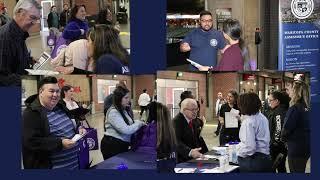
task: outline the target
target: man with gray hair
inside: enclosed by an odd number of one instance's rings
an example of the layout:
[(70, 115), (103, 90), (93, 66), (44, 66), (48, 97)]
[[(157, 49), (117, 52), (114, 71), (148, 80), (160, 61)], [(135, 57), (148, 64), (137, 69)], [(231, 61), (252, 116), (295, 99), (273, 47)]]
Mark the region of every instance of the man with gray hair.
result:
[(207, 147), (205, 143), (200, 135), (201, 128), (198, 123), (192, 121), (196, 119), (199, 109), (196, 100), (190, 98), (186, 98), (181, 102), (181, 106), (180, 113), (175, 116), (173, 120), (175, 130), (178, 143), (177, 151), (178, 153), (178, 162), (184, 162), (196, 158), (203, 157), (203, 153), (205, 153), (208, 151)]
[(37, 0), (19, 0), (14, 8), (12, 21), (11, 21), (0, 28), (0, 86), (20, 86), (21, 82), (21, 75), (28, 73), (24, 70), (31, 67), (33, 62), (28, 51), (25, 41), (29, 36), (28, 32), (32, 26), (39, 23), (41, 16), (40, 11), (41, 7)]

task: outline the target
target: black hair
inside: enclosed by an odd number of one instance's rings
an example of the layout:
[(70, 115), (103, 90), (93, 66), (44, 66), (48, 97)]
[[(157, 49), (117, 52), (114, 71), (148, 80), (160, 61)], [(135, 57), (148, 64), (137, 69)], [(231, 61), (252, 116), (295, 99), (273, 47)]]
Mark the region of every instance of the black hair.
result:
[(61, 92), (61, 97), (62, 99), (65, 98), (65, 92), (69, 91), (72, 87), (71, 85), (66, 85), (62, 87)]
[(193, 96), (191, 91), (183, 91), (180, 96), (179, 108), (180, 106), (181, 108), (181, 104), (184, 99), (189, 98), (194, 99), (194, 96)]
[(200, 15), (200, 18), (205, 15), (209, 15), (212, 16), (212, 13), (209, 11), (203, 10), (205, 11), (201, 11), (199, 15)]
[(269, 94), (272, 95), (273, 98), (278, 100), (280, 105), (284, 105), (286, 109), (287, 108), (289, 107), (290, 98), (288, 94), (284, 91), (274, 91)]
[(147, 89), (143, 89), (143, 93), (146, 93), (147, 91)]
[(110, 11), (107, 7), (106, 9), (101, 10), (98, 15), (97, 20), (97, 24), (101, 24), (112, 25), (112, 22), (107, 20), (106, 17), (109, 11)]
[(46, 84), (57, 84), (58, 82), (57, 78), (56, 77), (48, 76), (46, 77), (45, 77), (39, 81), (39, 88), (41, 88)]
[(148, 113), (147, 123), (151, 123), (153, 121), (157, 121), (157, 103), (153, 101), (154, 102), (152, 102), (147, 105)]
[(246, 115), (253, 115), (257, 114), (262, 106), (261, 101), (256, 93), (248, 92), (250, 93), (245, 93), (240, 95), (238, 101), (238, 106), (241, 112), (241, 114)]
[(234, 19), (228, 19), (224, 21), (223, 26), (223, 32), (229, 36), (230, 36), (231, 39), (236, 40), (240, 40), (242, 31), (241, 30), (240, 22), (238, 20)]
[[(130, 91), (126, 88), (121, 86), (117, 86), (113, 93), (113, 106), (116, 108), (123, 118), (126, 124), (128, 125), (130, 124), (128, 119), (127, 118), (124, 114), (125, 108), (122, 106), (121, 101), (122, 103), (122, 98), (127, 95)], [(129, 115), (130, 117), (130, 113), (128, 113)]]

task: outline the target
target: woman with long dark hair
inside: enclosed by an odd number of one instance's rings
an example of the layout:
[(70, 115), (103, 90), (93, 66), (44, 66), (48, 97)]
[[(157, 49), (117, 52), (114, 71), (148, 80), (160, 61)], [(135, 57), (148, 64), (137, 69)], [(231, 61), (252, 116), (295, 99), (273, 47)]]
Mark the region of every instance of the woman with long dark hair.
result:
[(219, 121), (221, 124), (220, 136), (219, 137), (220, 145), (226, 145), (224, 144), (234, 141), (238, 141), (239, 143), (239, 135), (240, 123), (238, 123), (238, 127), (236, 128), (230, 128), (225, 126), (225, 113), (230, 112), (232, 109), (239, 110), (238, 106), (237, 105), (238, 93), (234, 90), (230, 90), (227, 95), (227, 103), (223, 104), (221, 107), (219, 117)]
[(156, 105), (157, 111), (156, 109), (157, 129), (157, 171), (160, 172), (174, 172), (174, 168), (176, 164), (176, 154), (177, 142), (175, 133), (171, 118), (170, 117), (170, 113), (167, 107), (160, 103), (156, 102), (154, 102), (157, 106)]
[(286, 115), (282, 132), (282, 140), (287, 143), (288, 151), (288, 159), (290, 172), (299, 172), (304, 173), (308, 159), (310, 158), (310, 123), (309, 119), (310, 103), (310, 95), (309, 86), (305, 82), (299, 81), (295, 81), (291, 89), (289, 89), (289, 96), (291, 97), (290, 106)]
[(101, 151), (105, 160), (113, 156), (123, 152), (128, 152), (131, 141), (131, 135), (137, 131), (145, 124), (139, 120), (133, 120), (133, 117), (129, 115), (125, 109), (129, 104), (130, 99), (129, 96), (129, 90), (121, 86), (117, 86), (113, 93), (113, 104), (108, 110), (106, 114), (105, 129), (104, 136), (101, 141)]
[(64, 39), (65, 39), (68, 41), (68, 45), (69, 43), (79, 39), (85, 39), (86, 37), (86, 33), (87, 33), (89, 28), (88, 24), (86, 20), (86, 9), (84, 5), (75, 5), (71, 10), (70, 19), (64, 30), (62, 35)]
[(122, 46), (117, 30), (110, 26), (106, 25), (96, 25), (93, 31), (90, 32), (89, 37), (89, 45), (88, 50), (89, 56), (94, 59), (93, 63), (93, 67), (95, 74), (129, 74), (130, 72), (128, 67), (129, 65), (129, 55), (125, 48)]

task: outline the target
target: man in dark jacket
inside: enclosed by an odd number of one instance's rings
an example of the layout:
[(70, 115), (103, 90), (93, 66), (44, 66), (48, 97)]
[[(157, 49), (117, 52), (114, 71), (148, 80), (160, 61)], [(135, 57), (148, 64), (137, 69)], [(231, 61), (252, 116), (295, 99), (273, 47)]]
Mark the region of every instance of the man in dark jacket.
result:
[[(23, 164), (25, 169), (55, 169), (59, 168), (72, 169), (79, 169), (78, 154), (79, 148), (76, 142), (72, 140), (76, 133), (76, 124), (71, 120), (71, 116), (65, 106), (59, 102), (60, 98), (60, 90), (57, 79), (54, 77), (44, 77), (39, 83), (39, 94), (30, 96), (25, 102), (26, 106), (27, 107), (23, 113), (23, 119), (22, 146)], [(84, 129), (80, 127), (79, 132), (81, 134), (85, 133)]]
[(281, 141), (281, 132), (283, 128), (284, 121), (289, 105), (289, 98), (288, 94), (285, 93), (287, 92), (273, 91), (269, 96), (269, 100), (271, 111), (270, 109), (268, 119), (269, 119), (270, 135), (270, 152), (272, 160), (274, 164), (274, 168), (279, 172), (284, 173), (286, 172), (285, 161), (286, 161), (287, 151), (284, 142)]
[(14, 13), (13, 20), (8, 23), (4, 25), (0, 28), (0, 86), (21, 86), (21, 75), (28, 73), (24, 70), (30, 68), (32, 64), (32, 59), (25, 43), (26, 38), (29, 37), (28, 30), (33, 26), (39, 22), (40, 18), (40, 11), (41, 7), (40, 4), (33, 0), (20, 0), (16, 5), (14, 9)]
[(178, 162), (184, 162), (196, 158), (202, 157), (204, 152), (205, 154), (208, 150), (205, 143), (200, 135), (201, 129), (201, 124), (197, 123), (197, 121), (193, 121), (197, 118), (198, 106), (196, 100), (189, 98), (182, 100), (180, 113), (175, 116), (173, 120), (175, 130), (178, 143), (178, 149), (177, 147), (178, 157)]
[(51, 12), (48, 15), (47, 24), (48, 22), (48, 27), (51, 28), (53, 27), (58, 29), (59, 27), (59, 16), (57, 12), (56, 11), (56, 6), (52, 6), (51, 8)]
[(70, 15), (70, 10), (68, 4), (64, 4), (63, 7), (63, 12), (61, 12), (60, 17), (60, 22), (59, 20), (60, 26), (61, 27), (65, 27), (69, 19)]

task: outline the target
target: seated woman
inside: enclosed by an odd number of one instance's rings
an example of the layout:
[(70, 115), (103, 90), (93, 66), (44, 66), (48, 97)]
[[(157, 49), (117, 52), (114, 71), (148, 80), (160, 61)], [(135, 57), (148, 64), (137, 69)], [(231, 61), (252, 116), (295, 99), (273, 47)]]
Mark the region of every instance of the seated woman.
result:
[(269, 124), (268, 120), (260, 111), (261, 106), (261, 102), (257, 94), (253, 93), (244, 93), (246, 94), (241, 94), (238, 100), (238, 104), (242, 115), (242, 124), (240, 130), (239, 135), (241, 142), (237, 146), (237, 150), (238, 160), (240, 168), (240, 172), (272, 172), (272, 165), (269, 146), (270, 146), (270, 137)]
[(104, 136), (101, 141), (101, 150), (104, 160), (123, 152), (128, 152), (131, 141), (131, 135), (137, 132), (144, 124), (144, 122), (137, 120), (133, 120), (133, 117), (130, 116), (125, 109), (129, 104), (130, 100), (129, 95), (129, 90), (121, 86), (117, 86), (113, 93), (113, 104), (108, 110), (106, 114), (105, 129)]
[(90, 32), (88, 40), (89, 42), (88, 52), (89, 56), (93, 58), (93, 70), (95, 74), (130, 74), (129, 66), (129, 55), (125, 48), (122, 46), (117, 30), (116, 30), (110, 26), (104, 25), (97, 25), (94, 30)]
[(172, 121), (170, 117), (170, 113), (167, 107), (160, 103), (156, 102), (154, 102), (156, 105), (156, 118), (155, 116), (157, 123), (157, 146), (156, 144), (157, 151), (157, 171), (160, 172), (170, 172), (174, 173), (174, 169), (176, 164), (176, 158), (177, 142), (175, 132)]

